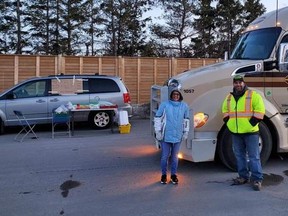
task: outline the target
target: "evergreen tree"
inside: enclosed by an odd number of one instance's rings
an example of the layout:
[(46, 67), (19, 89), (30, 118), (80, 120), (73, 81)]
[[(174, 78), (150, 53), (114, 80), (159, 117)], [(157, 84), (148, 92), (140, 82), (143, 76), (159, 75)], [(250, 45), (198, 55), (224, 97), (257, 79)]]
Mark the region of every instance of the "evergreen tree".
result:
[(103, 28), (101, 28), (102, 22), (104, 22), (104, 19), (102, 18), (103, 14), (100, 10), (100, 4), (98, 0), (88, 0), (85, 5), (87, 18), (84, 24), (83, 29), (83, 36), (82, 40), (85, 45), (85, 55), (96, 55), (97, 53), (97, 49), (98, 47), (98, 51), (102, 49), (102, 45), (101, 42), (97, 41), (103, 34)]
[[(224, 51), (232, 51), (241, 31), (254, 19), (265, 12), (264, 6), (257, 0), (155, 0), (78, 0), (1, 0), (0, 5), (0, 53), (33, 54), (50, 54), (55, 55), (62, 54), (73, 55), (82, 54), (91, 55), (102, 54), (106, 55), (145, 56), (153, 56), (208, 57), (223, 57)], [(160, 6), (165, 11), (161, 22), (154, 23), (151, 27), (151, 32), (146, 32), (148, 23), (152, 19), (149, 17), (144, 19), (143, 14), (153, 6)]]
[(1, 35), (3, 36), (0, 41), (1, 43), (1, 50), (4, 52), (10, 51), (9, 52), (17, 54), (27, 53), (31, 52), (29, 50), (30, 46), (28, 42), (29, 34), (29, 27), (27, 24), (27, 19), (28, 17), (25, 11), (26, 11), (28, 1), (22, 0), (24, 1), (18, 0), (2, 0), (0, 4), (1, 15), (1, 22), (0, 26), (1, 30)]
[[(164, 12), (163, 18), (166, 24), (154, 24), (151, 28), (152, 33), (156, 35), (159, 38), (163, 40), (164, 39), (166, 43), (166, 50), (172, 50), (176, 49), (179, 53), (179, 56), (182, 57), (184, 56), (185, 45), (184, 43), (188, 38), (192, 37), (195, 33), (193, 29), (193, 13), (194, 7), (193, 0), (164, 0), (166, 1), (161, 1)], [(173, 44), (176, 40), (177, 42)]]
[(220, 55), (224, 56), (225, 51), (226, 51), (230, 54), (236, 43), (238, 39), (239, 35), (239, 33), (242, 27), (241, 24), (242, 23), (241, 18), (241, 14), (243, 14), (243, 6), (240, 2), (239, 0), (219, 0), (216, 7), (217, 13), (216, 22), (215, 22), (217, 29), (217, 45), (218, 49), (217, 51)]
[(125, 55), (130, 56), (137, 55), (141, 54), (146, 37), (145, 26), (146, 28), (146, 23), (150, 18), (142, 19), (143, 12), (147, 11), (152, 1), (148, 0), (128, 0), (124, 1), (120, 0), (104, 0), (101, 5), (101, 10), (104, 12), (105, 16), (104, 28), (105, 32), (105, 55)]
[(61, 0), (56, 0), (55, 7), (53, 7), (52, 12), (53, 10), (52, 15), (50, 18), (52, 26), (51, 39), (52, 46), (51, 53), (51, 54), (56, 55), (58, 55), (62, 53), (61, 43), (62, 35), (60, 31), (61, 31), (61, 19), (60, 21), (61, 13)]
[(80, 53), (82, 48), (81, 46), (83, 42), (81, 39), (82, 35), (81, 35), (83, 28), (83, 24), (87, 19), (85, 7), (87, 0), (86, 1), (82, 0), (61, 0), (60, 7), (58, 8), (60, 15), (59, 23), (61, 28), (60, 30), (61, 34), (61, 43), (60, 41), (61, 49), (62, 53), (69, 55), (72, 55)]
[(55, 7), (55, 1), (51, 0), (35, 0), (28, 6), (28, 11), (30, 19), (29, 18), (29, 23), (31, 27), (30, 29), (31, 41), (33, 48), (33, 53), (36, 54), (51, 54), (52, 52), (51, 47), (52, 49), (52, 44), (51, 40), (52, 34), (52, 29), (51, 17), (53, 17), (53, 7)]
[(10, 1), (8, 0), (4, 0), (0, 2), (0, 18), (1, 22), (0, 23), (0, 52), (1, 54), (10, 53), (8, 52), (12, 49), (11, 48), (9, 44), (9, 39), (10, 31), (11, 31), (13, 27), (13, 23), (9, 22), (10, 18), (8, 15), (9, 13)]
[(242, 18), (241, 20), (243, 21), (242, 24), (242, 29), (245, 29), (249, 24), (250, 23), (254, 20), (261, 15), (266, 12), (266, 9), (262, 3), (260, 3), (260, 0), (246, 0), (244, 3), (243, 13)]
[(191, 48), (193, 51), (193, 56), (195, 57), (199, 57), (203, 58), (208, 57), (213, 57), (217, 56), (217, 53), (215, 53), (215, 27), (216, 10), (215, 8), (211, 6), (214, 0), (199, 0), (196, 5), (195, 14), (197, 16), (194, 20), (194, 28), (197, 32), (197, 35), (191, 39)]
[(152, 38), (150, 38), (150, 40), (144, 44), (141, 50), (141, 54), (142, 56), (151, 57), (167, 57), (166, 49), (165, 45), (156, 40)]

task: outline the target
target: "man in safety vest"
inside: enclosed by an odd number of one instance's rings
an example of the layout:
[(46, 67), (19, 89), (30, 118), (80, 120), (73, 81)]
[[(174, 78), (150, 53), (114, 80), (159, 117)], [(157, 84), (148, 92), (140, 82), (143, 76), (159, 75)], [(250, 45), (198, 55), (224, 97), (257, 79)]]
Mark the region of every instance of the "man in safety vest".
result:
[(260, 190), (263, 178), (259, 146), (259, 122), (263, 119), (265, 112), (265, 108), (262, 97), (256, 91), (250, 90), (247, 87), (242, 76), (236, 75), (233, 79), (233, 92), (229, 93), (222, 104), (223, 119), (231, 133), (232, 134), (233, 150), (237, 163), (237, 169), (239, 177), (233, 180), (236, 185), (245, 184), (251, 180), (253, 184), (252, 185), (254, 190)]

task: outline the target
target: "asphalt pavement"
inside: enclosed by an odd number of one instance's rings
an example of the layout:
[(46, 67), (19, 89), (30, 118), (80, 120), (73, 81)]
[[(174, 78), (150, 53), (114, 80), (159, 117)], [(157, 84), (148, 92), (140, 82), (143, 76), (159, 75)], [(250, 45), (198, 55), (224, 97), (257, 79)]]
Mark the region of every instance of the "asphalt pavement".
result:
[(272, 157), (264, 168), (265, 178), (264, 185), (261, 191), (253, 191), (250, 185), (232, 186), (232, 178), (237, 176), (218, 162), (193, 163), (186, 161), (179, 161), (179, 185), (170, 184), (164, 185), (160, 184), (160, 152), (154, 146), (148, 119), (131, 119), (131, 131), (127, 134), (120, 134), (116, 126), (113, 134), (110, 129), (102, 130), (93, 130), (84, 125), (76, 125), (74, 136), (70, 138), (64, 134), (57, 135), (52, 140), (50, 127), (39, 128), (36, 132), (40, 139), (27, 138), (21, 143), (13, 140), (18, 128), (0, 136), (0, 216), (54, 216), (58, 215), (75, 216), (117, 216), (121, 215), (130, 216), (157, 216), (161, 215), (172, 216), (231, 216), (245, 215), (262, 216), (288, 216), (288, 189), (287, 185), (288, 175), (288, 155)]

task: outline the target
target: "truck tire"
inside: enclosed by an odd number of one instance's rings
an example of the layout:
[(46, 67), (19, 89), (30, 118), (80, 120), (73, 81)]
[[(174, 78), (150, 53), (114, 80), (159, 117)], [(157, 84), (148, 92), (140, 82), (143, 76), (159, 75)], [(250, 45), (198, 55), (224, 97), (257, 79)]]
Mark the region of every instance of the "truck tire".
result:
[(113, 116), (111, 112), (107, 111), (98, 111), (96, 112), (91, 112), (89, 115), (89, 121), (91, 126), (96, 129), (105, 129), (111, 127), (111, 126), (113, 122)]
[[(237, 171), (237, 166), (235, 157), (233, 152), (232, 145), (232, 139), (231, 134), (228, 129), (226, 126), (220, 136), (219, 141), (217, 147), (217, 151), (219, 158), (224, 165), (228, 168), (233, 171)], [(272, 136), (268, 128), (264, 122), (260, 122), (259, 126), (260, 134), (259, 144), (260, 152), (260, 156), (262, 165), (265, 165), (271, 154), (272, 150)]]

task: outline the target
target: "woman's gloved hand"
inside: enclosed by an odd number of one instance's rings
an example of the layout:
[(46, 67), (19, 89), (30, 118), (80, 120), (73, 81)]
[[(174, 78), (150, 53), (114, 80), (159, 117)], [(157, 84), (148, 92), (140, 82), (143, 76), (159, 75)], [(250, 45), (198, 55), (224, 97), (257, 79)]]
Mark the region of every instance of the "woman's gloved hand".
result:
[(188, 130), (187, 132), (184, 132), (183, 135), (183, 139), (186, 140), (187, 140), (188, 136), (188, 132), (189, 134)]
[(161, 140), (161, 135), (162, 137), (161, 131), (155, 131), (156, 137), (157, 140)]

